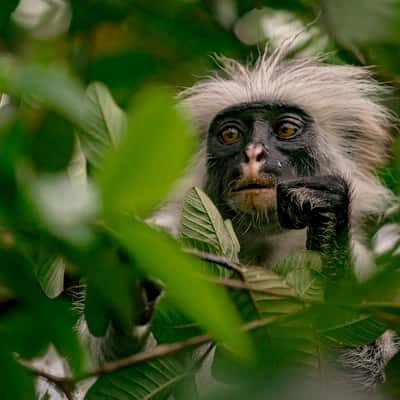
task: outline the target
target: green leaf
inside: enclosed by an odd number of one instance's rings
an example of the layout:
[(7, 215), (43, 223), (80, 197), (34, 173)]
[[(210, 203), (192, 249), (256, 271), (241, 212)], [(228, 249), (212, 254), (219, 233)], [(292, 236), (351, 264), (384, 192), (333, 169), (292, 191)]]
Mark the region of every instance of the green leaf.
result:
[(51, 173), (55, 173), (63, 171), (68, 165), (73, 155), (74, 144), (73, 125), (66, 120), (53, 112), (48, 112), (44, 120), (35, 131), (31, 145), (31, 158), (37, 171)]
[(1, 7), (0, 8), (0, 29), (3, 29), (8, 21), (12, 12), (15, 10), (19, 3), (19, 0), (4, 0)]
[(89, 390), (85, 397), (85, 400), (102, 400), (107, 399), (130, 400), (159, 400), (168, 399), (172, 391), (178, 383), (188, 376), (188, 373), (177, 360), (170, 358), (160, 358), (148, 362), (144, 362), (122, 370), (117, 371), (109, 375), (101, 376)]
[(60, 295), (64, 288), (64, 283), (65, 261), (61, 256), (57, 255), (51, 255), (46, 258), (41, 260), (36, 270), (36, 275), (39, 282), (42, 288), (46, 295), (50, 298), (54, 298)]
[(157, 305), (152, 320), (151, 329), (158, 343), (169, 343), (184, 340), (202, 333), (202, 331), (197, 323), (190, 319), (179, 310), (174, 303), (173, 303), (165, 295)]
[(324, 295), (324, 289), (326, 281), (324, 277), (321, 273), (322, 269), (322, 259), (318, 253), (304, 250), (288, 256), (283, 259), (273, 267), (273, 270), (280, 275), (285, 277), (286, 281), (291, 288), (293, 288), (299, 298), (308, 301), (313, 301), (322, 302)]
[(395, 0), (382, 0), (378, 2), (374, 0), (335, 0), (334, 2), (329, 0), (321, 0), (321, 8), (324, 19), (330, 23), (326, 25), (331, 31), (336, 40), (346, 45), (355, 45), (388, 42), (392, 42), (399, 43), (398, 27), (400, 22), (400, 4)]
[(139, 296), (139, 292), (133, 282), (132, 271), (130, 267), (119, 264), (114, 253), (99, 250), (99, 255), (93, 257), (92, 262), (88, 261), (87, 283), (88, 287), (88, 293), (85, 306), (85, 318), (88, 324), (89, 330), (96, 336), (103, 336), (111, 316), (115, 326), (122, 328), (125, 331), (131, 330), (134, 319), (135, 295)]
[(87, 170), (86, 159), (81, 147), (79, 137), (75, 134), (75, 146), (73, 155), (68, 165), (67, 170), (68, 175), (71, 179), (80, 183), (83, 183), (87, 182)]
[(110, 93), (105, 85), (99, 82), (94, 82), (89, 85), (86, 92), (87, 113), (85, 123), (85, 129), (79, 131), (82, 149), (89, 162), (96, 168), (101, 168), (103, 157), (105, 152), (116, 146), (126, 129), (126, 118), (123, 112), (115, 102)]
[(98, 212), (99, 206), (99, 201), (97, 189), (93, 182), (83, 183), (75, 179), (71, 179), (65, 174), (48, 174), (35, 177), (27, 177), (24, 183), (27, 189), (27, 193), (38, 216), (51, 233), (76, 245), (87, 244), (94, 239), (94, 235), (91, 226)]
[[(257, 350), (257, 369), (272, 370), (278, 365), (287, 365), (296, 361), (302, 366), (318, 367), (319, 355), (315, 337), (308, 321), (300, 321), (295, 318), (298, 313), (304, 310), (304, 304), (296, 298), (296, 292), (287, 283), (285, 279), (274, 272), (265, 268), (250, 266), (241, 268), (238, 272), (236, 278), (260, 291), (254, 290), (231, 290), (232, 297), (237, 307), (241, 312), (243, 319), (250, 321), (271, 317), (293, 316), (294, 320), (292, 319), (261, 328), (251, 333), (254, 345)], [(227, 383), (233, 383), (237, 376), (237, 372), (244, 367), (240, 362), (238, 370), (236, 366), (238, 361), (227, 348), (218, 345), (213, 364), (213, 376), (217, 379)], [(271, 292), (270, 293), (262, 292), (262, 290)], [(225, 367), (230, 364), (229, 368)]]
[(400, 369), (400, 353), (398, 353), (390, 360), (385, 369), (386, 380), (383, 388), (384, 392), (391, 396), (387, 398), (393, 399), (400, 398), (400, 384), (398, 376)]
[(215, 338), (226, 343), (238, 354), (247, 355), (251, 354), (250, 347), (246, 337), (240, 330), (240, 320), (234, 307), (224, 290), (207, 282), (202, 273), (202, 263), (195, 258), (181, 252), (178, 243), (166, 235), (151, 228), (146, 225), (122, 221), (113, 227), (122, 242), (131, 253), (140, 268), (148, 274), (161, 280), (165, 285), (166, 291), (177, 307), (207, 330)]
[(0, 253), (0, 281), (2, 285), (12, 292), (16, 299), (16, 307), (7, 313), (7, 318), (2, 319), (0, 334), (5, 340), (8, 350), (19, 353), (21, 357), (29, 359), (39, 355), (51, 341), (60, 353), (68, 358), (69, 365), (73, 371), (79, 371), (82, 366), (82, 358), (81, 347), (74, 329), (75, 322), (69, 304), (65, 303), (59, 299), (51, 300), (44, 295), (33, 272), (33, 267), (27, 259), (14, 251), (7, 251), (3, 249)]
[(130, 212), (141, 216), (145, 216), (161, 203), (174, 182), (182, 173), (192, 150), (194, 139), (188, 135), (189, 125), (176, 109), (173, 100), (173, 96), (170, 92), (160, 88), (149, 88), (135, 97), (135, 101), (130, 108), (128, 115), (128, 130), (121, 140), (116, 149), (109, 154), (105, 161), (103, 169), (99, 175), (105, 210), (110, 214), (117, 212)]
[(55, 111), (77, 125), (81, 125), (86, 120), (86, 108), (83, 102), (84, 96), (84, 92), (79, 82), (60, 68), (46, 66), (38, 64), (29, 64), (23, 65), (10, 58), (0, 58), (0, 89), (4, 92), (20, 97), (32, 102), (42, 104)]
[(388, 328), (385, 324), (371, 317), (370, 315), (349, 309), (338, 307), (323, 307), (317, 321), (317, 327), (318, 333), (333, 343), (344, 346), (354, 347), (371, 343), (379, 337)]
[(186, 196), (183, 204), (181, 222), (181, 236), (186, 244), (204, 251), (223, 255), (234, 261), (238, 261), (238, 256), (240, 249), (240, 245), (230, 221), (224, 221), (221, 216), (218, 210), (205, 193), (195, 186), (190, 190)]
[(288, 284), (285, 279), (281, 277), (272, 271), (261, 267), (248, 267), (242, 269), (242, 271), (244, 282), (250, 284), (255, 287), (262, 290), (269, 290), (272, 294), (264, 293), (255, 291), (251, 291), (250, 294), (255, 308), (259, 317), (264, 318), (273, 315), (279, 315), (295, 313), (303, 309), (303, 305), (300, 301), (296, 300), (296, 293)]
[(0, 349), (1, 381), (0, 392), (0, 398), (4, 399), (23, 400), (35, 400), (34, 380), (33, 376), (16, 363), (11, 354), (10, 349), (5, 348), (3, 338), (0, 333), (0, 338), (2, 345)]

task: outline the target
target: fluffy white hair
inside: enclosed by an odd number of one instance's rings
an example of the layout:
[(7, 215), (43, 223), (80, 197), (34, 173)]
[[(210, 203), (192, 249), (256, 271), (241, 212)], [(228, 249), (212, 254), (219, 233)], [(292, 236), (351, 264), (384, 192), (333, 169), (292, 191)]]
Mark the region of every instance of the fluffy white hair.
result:
[(192, 119), (202, 137), (206, 138), (210, 124), (215, 115), (230, 106), (243, 103), (262, 102), (297, 106), (309, 114), (313, 119), (317, 134), (316, 143), (318, 158), (326, 160), (321, 166), (321, 174), (333, 173), (342, 176), (350, 183), (352, 191), (351, 212), (351, 222), (353, 238), (353, 247), (356, 265), (362, 265), (363, 271), (355, 271), (362, 275), (371, 268), (371, 257), (362, 242), (362, 232), (357, 228), (365, 215), (382, 215), (392, 200), (392, 194), (380, 182), (374, 173), (375, 168), (384, 164), (388, 157), (391, 141), (389, 130), (394, 121), (394, 116), (380, 103), (380, 99), (388, 93), (389, 89), (373, 79), (369, 68), (324, 63), (324, 57), (301, 59), (286, 59), (293, 41), (293, 37), (269, 55), (266, 49), (254, 65), (245, 65), (228, 58), (218, 58), (221, 64), (221, 71), (203, 80), (179, 94), (180, 106)]

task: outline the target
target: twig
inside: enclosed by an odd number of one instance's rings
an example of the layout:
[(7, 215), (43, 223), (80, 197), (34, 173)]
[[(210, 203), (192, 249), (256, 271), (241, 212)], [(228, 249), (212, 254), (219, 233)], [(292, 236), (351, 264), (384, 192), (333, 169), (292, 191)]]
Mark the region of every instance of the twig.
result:
[[(184, 349), (213, 341), (209, 335), (199, 335), (183, 341), (159, 345), (149, 351), (134, 354), (130, 356), (106, 363), (101, 367), (86, 374), (83, 378), (79, 378), (79, 380), (110, 373), (133, 365), (142, 362), (151, 360), (157, 358), (164, 357), (170, 354), (175, 353)], [(244, 325), (241, 329), (245, 332), (265, 326), (277, 321), (279, 317), (274, 316), (267, 318), (253, 321)]]
[[(20, 359), (17, 361), (26, 369), (36, 375), (44, 378), (64, 392), (68, 400), (73, 400), (73, 392), (77, 382), (90, 378), (111, 373), (131, 366), (141, 362), (148, 361), (158, 358), (164, 357), (184, 349), (213, 341), (211, 337), (207, 335), (199, 335), (183, 341), (159, 345), (149, 351), (141, 352), (130, 356), (106, 363), (101, 367), (88, 372), (76, 378), (55, 376), (40, 369), (28, 362)], [(268, 318), (253, 321), (244, 325), (241, 329), (245, 332), (257, 329), (273, 323), (282, 318), (278, 316), (273, 316)]]
[[(251, 284), (243, 282), (239, 280), (234, 279), (216, 278), (207, 278), (207, 280), (220, 285), (233, 288), (238, 289), (248, 290), (256, 292), (263, 293), (283, 298), (290, 298), (297, 301), (300, 301), (299, 298), (294, 295), (288, 294), (283, 294), (277, 290), (261, 288), (255, 284)], [(184, 252), (191, 254), (205, 261), (214, 263), (226, 268), (233, 270), (240, 273), (242, 276), (244, 267), (237, 263), (231, 261), (225, 257), (213, 254), (200, 251), (196, 249), (183, 249)]]
[(297, 296), (290, 294), (284, 294), (278, 290), (262, 288), (254, 284), (251, 284), (239, 281), (240, 280), (221, 278), (207, 278), (208, 281), (227, 287), (229, 287), (237, 289), (241, 289), (255, 292), (269, 294), (269, 295), (281, 298), (287, 298), (303, 303)]
[(233, 262), (227, 259), (226, 257), (213, 254), (200, 251), (196, 249), (190, 249), (186, 248), (182, 250), (186, 253), (191, 254), (198, 257), (203, 260), (209, 262), (214, 263), (221, 266), (235, 271), (240, 273), (241, 269), (240, 264), (236, 263)]
[(18, 363), (26, 369), (35, 375), (41, 377), (45, 379), (49, 382), (53, 384), (64, 393), (68, 400), (73, 400), (73, 393), (75, 389), (75, 381), (71, 378), (67, 377), (63, 377), (57, 376), (47, 372), (24, 360), (18, 359)]

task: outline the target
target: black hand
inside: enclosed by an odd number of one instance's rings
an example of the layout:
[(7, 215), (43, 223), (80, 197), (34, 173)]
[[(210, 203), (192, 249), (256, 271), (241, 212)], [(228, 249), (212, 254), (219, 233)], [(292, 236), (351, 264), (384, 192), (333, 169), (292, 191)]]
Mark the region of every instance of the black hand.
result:
[(327, 266), (331, 265), (332, 273), (337, 270), (337, 263), (347, 263), (349, 256), (349, 210), (350, 198), (348, 185), (344, 179), (338, 176), (330, 176), (305, 177), (290, 181), (280, 183), (277, 188), (277, 209), (279, 221), (282, 227), (289, 229), (302, 229), (307, 227), (307, 249), (319, 251), (326, 256)]

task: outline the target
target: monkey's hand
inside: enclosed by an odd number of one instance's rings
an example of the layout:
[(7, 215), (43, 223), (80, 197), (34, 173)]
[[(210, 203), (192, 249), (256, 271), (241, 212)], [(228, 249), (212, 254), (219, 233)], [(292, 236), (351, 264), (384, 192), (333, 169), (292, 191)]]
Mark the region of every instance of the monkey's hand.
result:
[(282, 227), (289, 229), (302, 229), (307, 227), (307, 249), (321, 252), (331, 264), (340, 262), (347, 263), (349, 258), (349, 216), (350, 200), (349, 187), (346, 181), (339, 176), (329, 175), (323, 176), (307, 177), (280, 183), (277, 188), (277, 209), (279, 221)]

